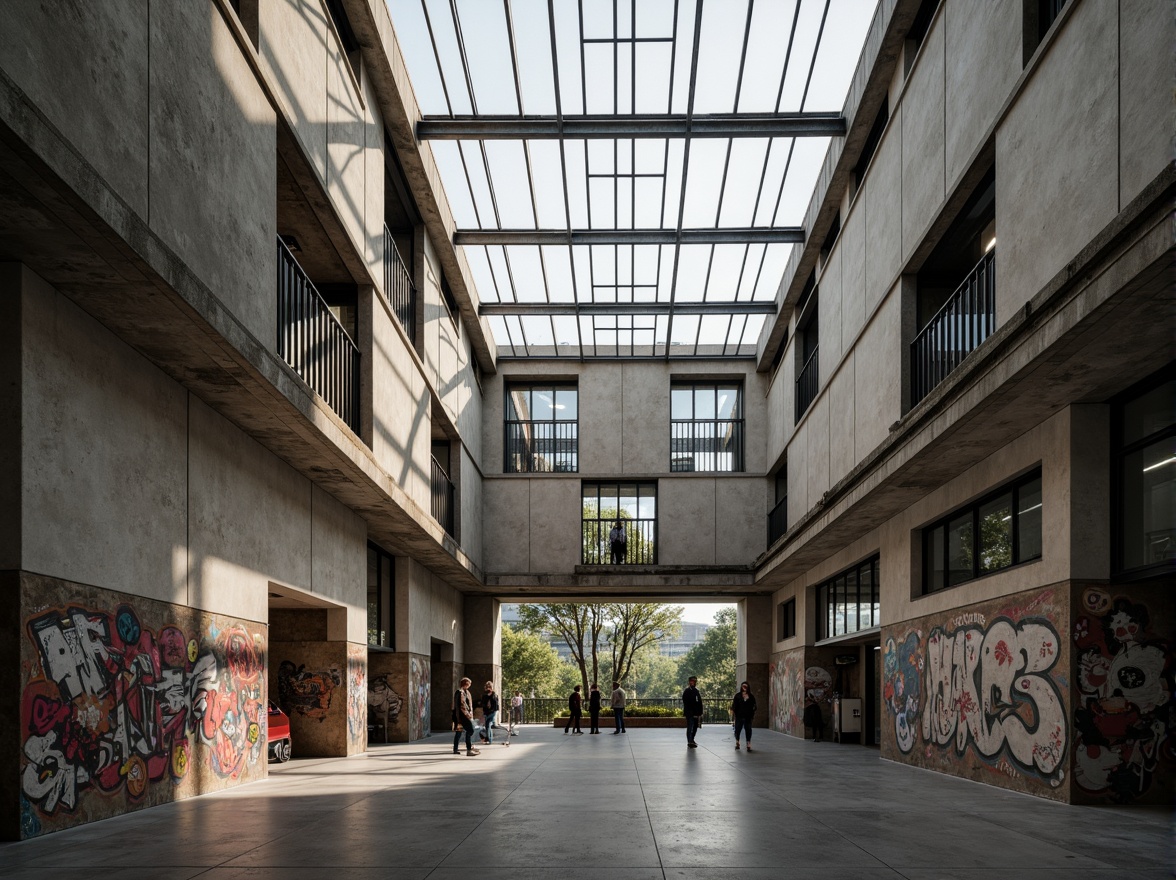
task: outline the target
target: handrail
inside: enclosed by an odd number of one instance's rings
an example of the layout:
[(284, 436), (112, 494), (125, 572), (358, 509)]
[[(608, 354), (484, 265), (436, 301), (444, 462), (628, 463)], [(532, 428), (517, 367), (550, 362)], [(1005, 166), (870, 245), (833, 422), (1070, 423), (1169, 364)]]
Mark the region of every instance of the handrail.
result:
[(799, 422), (801, 417), (815, 398), (818, 390), (819, 368), (819, 346), (816, 346), (798, 375), (796, 381), (795, 412), (795, 421)]
[(359, 426), (359, 349), (283, 241), (277, 238), (277, 352), (337, 414), (355, 431)]
[(442, 525), (448, 535), (454, 536), (455, 528), (455, 488), (447, 473), (435, 457), (431, 457), (431, 513), (435, 520)]
[(912, 405), (917, 404), (941, 382), (995, 330), (995, 249), (985, 254), (944, 304), (917, 334), (911, 346)]
[(384, 226), (384, 294), (404, 331), (410, 340), (414, 338), (415, 326), (416, 292), (411, 273), (403, 261), (391, 232)]
[(744, 420), (740, 418), (724, 419), (671, 419), (670, 472), (738, 472), (743, 470)]
[(768, 545), (769, 547), (777, 540), (787, 532), (787, 495), (785, 495), (768, 514)]
[(504, 473), (536, 473), (545, 472), (572, 473), (578, 471), (578, 420), (527, 420), (509, 419), (505, 421)]

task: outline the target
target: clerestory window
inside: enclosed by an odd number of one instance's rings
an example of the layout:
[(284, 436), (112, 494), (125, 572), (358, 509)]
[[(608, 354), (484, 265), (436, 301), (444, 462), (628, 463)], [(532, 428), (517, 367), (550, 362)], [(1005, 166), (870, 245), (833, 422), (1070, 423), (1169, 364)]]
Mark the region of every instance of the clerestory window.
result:
[(738, 472), (744, 470), (744, 428), (741, 387), (739, 383), (703, 383), (678, 381), (671, 384), (671, 405), (670, 472)]

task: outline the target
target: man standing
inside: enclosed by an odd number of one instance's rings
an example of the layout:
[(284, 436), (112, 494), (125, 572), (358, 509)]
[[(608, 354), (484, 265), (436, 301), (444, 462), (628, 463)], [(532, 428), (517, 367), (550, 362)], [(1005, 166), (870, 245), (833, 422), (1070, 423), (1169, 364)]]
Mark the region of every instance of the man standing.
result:
[(469, 689), (471, 682), (470, 678), (462, 678), (453, 699), (453, 721), (455, 736), (453, 748), (454, 754), (460, 754), (459, 747), (460, 740), (464, 731), (467, 756), (479, 755), (481, 753), (472, 747), (472, 736), (474, 731), (472, 698)]
[(481, 702), (481, 706), (483, 713), (483, 723), (484, 727), (482, 738), (486, 744), (491, 745), (493, 741), (493, 728), (500, 705), (499, 699), (495, 689), (493, 681), (486, 681)]
[(614, 735), (625, 733), (624, 713), (626, 696), (625, 692), (620, 686), (619, 681), (614, 681), (611, 697), (611, 707), (613, 711), (616, 729)]
[(512, 722), (516, 725), (521, 724), (523, 719), (523, 696), (521, 691), (516, 690), (511, 702)]
[(569, 728), (573, 728), (571, 732), (575, 735), (582, 734), (580, 723), (582, 715), (582, 706), (581, 685), (576, 685), (573, 692), (569, 696), (569, 709), (570, 715), (568, 721), (565, 725), (564, 735), (569, 733)]
[(600, 734), (599, 719), (601, 708), (601, 703), (602, 695), (597, 684), (595, 682), (590, 686), (589, 697), (590, 734)]
[(610, 555), (611, 564), (624, 564), (626, 560), (626, 534), (621, 520), (619, 518), (609, 533)]
[(686, 727), (687, 744), (689, 748), (696, 748), (695, 736), (703, 713), (703, 704), (701, 695), (697, 687), (697, 679), (694, 675), (688, 678), (688, 687), (683, 691), (682, 698)]

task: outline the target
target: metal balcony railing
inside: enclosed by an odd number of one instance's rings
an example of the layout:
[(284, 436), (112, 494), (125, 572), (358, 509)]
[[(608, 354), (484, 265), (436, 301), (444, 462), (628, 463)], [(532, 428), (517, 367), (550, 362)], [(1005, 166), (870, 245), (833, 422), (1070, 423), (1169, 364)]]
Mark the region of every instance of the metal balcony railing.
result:
[(447, 473), (435, 458), (431, 458), (431, 513), (434, 518), (445, 530), (451, 536), (455, 536), (455, 488)]
[(302, 377), (354, 431), (359, 428), (359, 349), (318, 292), (285, 244), (277, 239), (277, 342), (279, 355)]
[(578, 471), (578, 420), (545, 421), (533, 420), (510, 420), (505, 423), (505, 450), (504, 471), (508, 473), (544, 473), (548, 472), (573, 473)]
[(743, 470), (743, 449), (744, 421), (740, 419), (720, 420), (671, 420), (671, 472), (739, 472)]
[(787, 530), (787, 496), (784, 496), (768, 514), (768, 547), (785, 534)]
[(630, 565), (651, 565), (657, 563), (656, 544), (656, 518), (640, 519), (622, 519), (626, 538), (624, 559), (613, 564), (609, 534), (616, 520), (582, 520), (582, 564), (593, 565), (625, 564)]
[(400, 255), (390, 231), (385, 226), (384, 233), (384, 291), (395, 315), (410, 340), (414, 338), (415, 326), (416, 293), (410, 272)]
[(936, 314), (921, 330), (911, 345), (912, 406), (922, 400), (995, 330), (995, 249), (987, 252), (965, 280)]
[(795, 421), (799, 422), (802, 416), (815, 398), (819, 389), (819, 348), (815, 348), (801, 370), (796, 380), (795, 411)]

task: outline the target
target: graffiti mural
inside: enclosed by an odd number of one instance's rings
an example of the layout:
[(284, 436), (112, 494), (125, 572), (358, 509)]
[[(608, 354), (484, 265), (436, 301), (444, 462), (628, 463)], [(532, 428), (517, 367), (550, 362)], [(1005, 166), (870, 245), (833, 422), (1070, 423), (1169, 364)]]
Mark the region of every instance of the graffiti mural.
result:
[(917, 722), (921, 706), (921, 675), (923, 667), (922, 634), (916, 632), (908, 634), (902, 642), (897, 645), (894, 638), (887, 639), (884, 647), (883, 658), (883, 701), (893, 721), (897, 747), (904, 754), (910, 753), (914, 746)]
[(335, 689), (343, 685), (345, 676), (337, 666), (324, 670), (307, 670), (305, 664), (300, 665), (284, 659), (277, 670), (279, 703), (286, 713), (295, 713), (321, 722), (327, 717)]
[(1076, 651), (1075, 758), (1075, 782), (1085, 792), (1101, 795), (1114, 802), (1129, 803), (1151, 792), (1160, 763), (1172, 766), (1173, 748), (1170, 737), (1172, 724), (1173, 671), (1170, 642), (1154, 632), (1148, 605), (1123, 597), (1113, 598), (1104, 588), (1087, 588), (1082, 595), (1073, 633)]
[(200, 629), (169, 624), (153, 629), (142, 622), (140, 609), (127, 602), (110, 611), (85, 602), (35, 612), (24, 621), (32, 652), (25, 652), (26, 679), (21, 702), (22, 751), (21, 788), (29, 807), (22, 806), (22, 829), (27, 837), (42, 832), (43, 819), (77, 811), (88, 794), (121, 795), (129, 806), (172, 799), (172, 791), (154, 792), (157, 785), (180, 786), (196, 761), (221, 780), (236, 780), (251, 768), (264, 769), (265, 636), (216, 618)]
[(801, 671), (803, 667), (803, 648), (792, 652), (771, 664), (770, 675), (770, 714), (772, 727), (777, 731), (803, 737), (802, 711), (803, 707), (803, 688)]
[(409, 736), (411, 742), (428, 736), (431, 729), (431, 665), (430, 660), (413, 655), (410, 659), (409, 680), (410, 714), (409, 725)]
[(371, 678), (369, 682), (367, 703), (369, 718), (369, 723), (376, 723), (377, 718), (382, 723), (385, 717), (389, 728), (397, 724), (404, 702), (402, 696), (392, 687), (390, 674), (381, 674)]
[(352, 747), (362, 752), (366, 746), (368, 712), (367, 707), (368, 686), (367, 681), (367, 651), (365, 646), (349, 645), (348, 650), (347, 707), (348, 732)]

